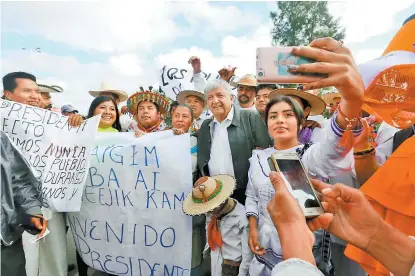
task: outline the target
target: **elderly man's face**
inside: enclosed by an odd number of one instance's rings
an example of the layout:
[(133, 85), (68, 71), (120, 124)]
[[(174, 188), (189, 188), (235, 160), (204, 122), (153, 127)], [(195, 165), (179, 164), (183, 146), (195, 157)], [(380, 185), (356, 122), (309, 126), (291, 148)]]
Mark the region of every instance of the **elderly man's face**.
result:
[(231, 99), (230, 93), (227, 92), (224, 88), (220, 87), (219, 87), (207, 93), (207, 104), (209, 108), (212, 112), (213, 114), (216, 118), (225, 116), (229, 113), (232, 104)]

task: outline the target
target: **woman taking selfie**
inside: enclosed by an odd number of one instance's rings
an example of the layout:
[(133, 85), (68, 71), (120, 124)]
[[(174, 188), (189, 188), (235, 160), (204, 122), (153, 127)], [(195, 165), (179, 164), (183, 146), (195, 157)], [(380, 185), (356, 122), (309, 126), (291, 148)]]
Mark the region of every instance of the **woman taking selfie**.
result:
[[(307, 47), (294, 47), (293, 54), (316, 59), (316, 63), (289, 66), (289, 70), (293, 72), (309, 72), (327, 74), (327, 77), (312, 83), (305, 84), (303, 89), (308, 90), (335, 85), (342, 97), (338, 110), (330, 120), (330, 127), (325, 128), (321, 139), (318, 143), (311, 145), (303, 145), (298, 142), (298, 137), (303, 119), (302, 109), (293, 98), (281, 96), (270, 100), (265, 111), (265, 118), (269, 133), (274, 141), (274, 147), (259, 151), (254, 151), (250, 161), (249, 179), (246, 194), (246, 210), (250, 226), (249, 245), (255, 256), (249, 271), (250, 275), (271, 275), (272, 268), (283, 260), (279, 236), (266, 208), (268, 203), (274, 195), (274, 190), (269, 178), (270, 170), (267, 159), (274, 153), (298, 153), (307, 173), (315, 178), (328, 179), (343, 171), (351, 170), (353, 165), (353, 155), (351, 151), (353, 144), (353, 136), (358, 135), (361, 131), (360, 117), (361, 99), (364, 89), (363, 83), (349, 50), (340, 43), (332, 38), (316, 39)], [(321, 243), (330, 238), (327, 233), (316, 232), (316, 246), (315, 254), (317, 265), (323, 273), (328, 274), (330, 270), (329, 244)]]

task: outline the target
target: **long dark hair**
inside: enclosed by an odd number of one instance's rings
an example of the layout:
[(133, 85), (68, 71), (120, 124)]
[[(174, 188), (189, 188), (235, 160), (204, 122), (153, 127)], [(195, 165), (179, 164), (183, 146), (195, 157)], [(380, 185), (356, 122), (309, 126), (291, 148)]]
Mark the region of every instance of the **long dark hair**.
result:
[(90, 118), (94, 116), (94, 113), (96, 109), (101, 103), (105, 102), (110, 101), (114, 104), (115, 108), (116, 115), (116, 119), (112, 126), (114, 128), (121, 132), (121, 126), (119, 116), (119, 112), (116, 101), (111, 97), (107, 96), (99, 96), (94, 99), (91, 104), (88, 113), (87, 118)]
[(299, 132), (304, 119), (304, 115), (303, 111), (301, 107), (296, 100), (288, 96), (282, 95), (280, 95), (275, 98), (271, 99), (267, 105), (265, 111), (265, 122), (268, 127), (268, 115), (270, 110), (272, 106), (281, 102), (284, 102), (288, 104), (292, 109), (297, 121), (298, 132)]

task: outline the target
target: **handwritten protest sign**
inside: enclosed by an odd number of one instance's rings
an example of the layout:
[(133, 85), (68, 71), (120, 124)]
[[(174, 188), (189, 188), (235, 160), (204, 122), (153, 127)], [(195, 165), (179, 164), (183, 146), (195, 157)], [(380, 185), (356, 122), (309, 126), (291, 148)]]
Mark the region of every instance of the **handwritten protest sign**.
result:
[(68, 213), (68, 219), (78, 252), (89, 266), (110, 274), (154, 276), (159, 275), (190, 275), (191, 257), (191, 218), (183, 214), (182, 203), (192, 186), (191, 172), (190, 135), (174, 136), (170, 130), (162, 132), (148, 134), (136, 139), (130, 134), (98, 133), (96, 139), (97, 146), (92, 150), (91, 163), (82, 202), (81, 211), (77, 213)]
[[(162, 91), (169, 97), (176, 100), (176, 95), (183, 90), (188, 89), (194, 89), (198, 90), (202, 92), (205, 87), (195, 87), (195, 83), (193, 77), (193, 71), (191, 70), (174, 67), (169, 67), (164, 65), (160, 72), (160, 77), (159, 81)], [(213, 79), (219, 79), (219, 73), (213, 73), (215, 74), (203, 72), (202, 73), (206, 81)]]
[(61, 212), (80, 210), (81, 199), (90, 160), (90, 154), (100, 117), (95, 117), (85, 121), (78, 127), (71, 127), (68, 123), (68, 117), (43, 109), (1, 99), (0, 104), (1, 120), (0, 127), (10, 138), (27, 159), (34, 170), (34, 175), (41, 180), (41, 185), (37, 188), (42, 195), (44, 207)]

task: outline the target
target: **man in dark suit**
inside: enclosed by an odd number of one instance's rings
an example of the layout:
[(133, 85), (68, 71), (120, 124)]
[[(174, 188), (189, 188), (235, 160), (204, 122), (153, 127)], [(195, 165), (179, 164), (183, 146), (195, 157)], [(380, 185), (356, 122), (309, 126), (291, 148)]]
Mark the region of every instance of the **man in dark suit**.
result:
[(231, 87), (225, 80), (212, 80), (207, 83), (204, 91), (209, 109), (213, 114), (213, 118), (204, 121), (198, 133), (198, 171), (199, 175), (204, 176), (223, 174), (233, 175), (236, 179), (236, 188), (232, 197), (239, 201), (243, 205), (245, 202), (245, 192), (248, 180), (249, 159), (252, 155), (252, 150), (259, 148), (268, 148), (272, 143), (265, 124), (258, 112), (247, 110), (242, 110), (232, 104), (231, 95)]

